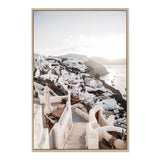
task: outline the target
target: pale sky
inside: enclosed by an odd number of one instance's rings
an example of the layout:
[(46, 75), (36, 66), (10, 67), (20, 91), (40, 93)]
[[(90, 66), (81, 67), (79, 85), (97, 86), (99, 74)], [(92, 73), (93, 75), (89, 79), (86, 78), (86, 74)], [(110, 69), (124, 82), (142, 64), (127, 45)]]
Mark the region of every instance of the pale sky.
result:
[(59, 55), (71, 53), (83, 54), (89, 57), (96, 56), (104, 57), (109, 59), (122, 58), (126, 58), (126, 11), (34, 11), (34, 53), (37, 53), (45, 55)]

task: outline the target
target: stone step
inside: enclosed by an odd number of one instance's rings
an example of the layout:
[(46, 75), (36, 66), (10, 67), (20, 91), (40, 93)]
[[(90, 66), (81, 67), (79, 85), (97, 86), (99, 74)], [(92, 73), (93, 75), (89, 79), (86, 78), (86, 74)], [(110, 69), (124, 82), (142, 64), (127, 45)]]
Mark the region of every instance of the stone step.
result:
[(75, 134), (71, 133), (69, 137), (73, 137), (76, 138), (81, 137), (85, 137), (86, 134), (84, 133), (80, 134), (76, 133)]
[(80, 133), (78, 132), (73, 132), (70, 134), (70, 138), (72, 136), (80, 136), (78, 137), (83, 136), (85, 135), (85, 132)]
[(74, 124), (73, 122), (73, 127), (79, 127), (86, 128), (86, 125), (84, 124)]
[(72, 145), (79, 146), (85, 146), (85, 141), (83, 144), (82, 142), (80, 143), (77, 142), (77, 143), (73, 141), (69, 141), (68, 140), (67, 145), (71, 145), (72, 147)]
[(79, 129), (73, 129), (71, 133), (72, 134), (79, 134), (77, 135), (81, 134), (79, 135), (84, 134), (87, 132), (85, 130)]
[(86, 145), (85, 147), (86, 141), (85, 143), (86, 128), (87, 123), (79, 122), (75, 122), (77, 123), (73, 123), (73, 128), (71, 133), (67, 140), (67, 141), (65, 145), (64, 149), (87, 149)]
[(89, 123), (83, 122), (76, 122), (72, 124), (75, 126), (85, 126)]
[(77, 149), (86, 149), (88, 148), (84, 145), (78, 144), (71, 143), (73, 144), (65, 144), (67, 145), (63, 148), (66, 149), (74, 149), (72, 150)]
[(71, 135), (67, 138), (69, 139), (71, 137), (72, 138), (76, 138), (85, 137), (86, 134), (69, 134)]
[(79, 144), (85, 144), (85, 136), (70, 136), (67, 141), (67, 143), (71, 142)]
[(78, 129), (78, 128), (82, 129), (86, 129), (86, 126), (80, 125), (73, 125), (73, 128)]
[(86, 130), (86, 127), (82, 126), (73, 126), (73, 129), (71, 130)]

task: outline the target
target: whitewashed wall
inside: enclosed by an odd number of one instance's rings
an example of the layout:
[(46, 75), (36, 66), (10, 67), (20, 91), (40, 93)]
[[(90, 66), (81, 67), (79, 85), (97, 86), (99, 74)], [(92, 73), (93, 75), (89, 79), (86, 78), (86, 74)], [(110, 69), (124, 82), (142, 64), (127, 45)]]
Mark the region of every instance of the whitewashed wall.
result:
[(34, 116), (34, 149), (49, 149), (49, 140), (48, 130), (46, 127), (44, 130), (43, 125), (42, 110), (42, 106), (40, 105), (36, 105), (35, 103), (34, 108), (35, 109)]
[(61, 114), (61, 118), (60, 118), (58, 123), (55, 124), (50, 133), (50, 149), (63, 149), (68, 137), (70, 134), (72, 130), (73, 126), (72, 118), (72, 114), (70, 100), (70, 93), (68, 96), (68, 100), (66, 104), (65, 111), (64, 109), (62, 116)]
[[(53, 96), (51, 97), (50, 98), (50, 102), (53, 103), (60, 102), (63, 101), (61, 100), (65, 98), (66, 99), (69, 97), (67, 96)], [(40, 104), (46, 103), (45, 102), (44, 96), (40, 96)]]

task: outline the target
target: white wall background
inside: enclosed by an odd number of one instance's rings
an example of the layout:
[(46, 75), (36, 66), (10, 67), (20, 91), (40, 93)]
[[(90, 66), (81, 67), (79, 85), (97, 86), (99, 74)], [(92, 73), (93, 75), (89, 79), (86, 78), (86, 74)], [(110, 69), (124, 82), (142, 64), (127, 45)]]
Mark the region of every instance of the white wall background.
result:
[[(159, 19), (160, 15), (158, 0), (133, 0), (135, 1), (129, 0), (83, 0), (79, 1), (73, 0), (15, 0), (7, 0), (1, 1), (0, 18), (0, 69), (0, 104), (1, 108), (0, 115), (0, 159), (14, 159), (21, 160), (36, 159), (40, 160), (45, 159), (82, 159), (86, 158), (101, 159), (121, 159), (126, 160), (131, 159), (156, 159), (159, 157), (160, 131), (159, 123), (160, 107), (159, 101), (160, 63), (160, 23)], [(58, 8), (81, 8), (85, 7), (96, 8), (100, 7), (107, 8), (129, 8), (130, 43), (130, 107), (130, 148), (128, 153), (92, 153), (67, 153), (32, 153), (31, 150), (31, 8), (44, 8), (46, 7), (53, 8), (57, 7)]]

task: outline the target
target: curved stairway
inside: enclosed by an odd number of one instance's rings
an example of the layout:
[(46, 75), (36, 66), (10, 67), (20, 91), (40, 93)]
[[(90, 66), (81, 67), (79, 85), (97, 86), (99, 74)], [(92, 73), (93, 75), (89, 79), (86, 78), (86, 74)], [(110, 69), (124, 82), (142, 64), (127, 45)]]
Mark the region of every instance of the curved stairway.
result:
[(67, 140), (66, 145), (65, 143), (64, 149), (87, 149), (86, 144), (85, 138), (86, 134), (86, 127), (87, 123), (85, 122), (76, 122), (74, 123), (73, 124), (73, 128), (71, 133)]

